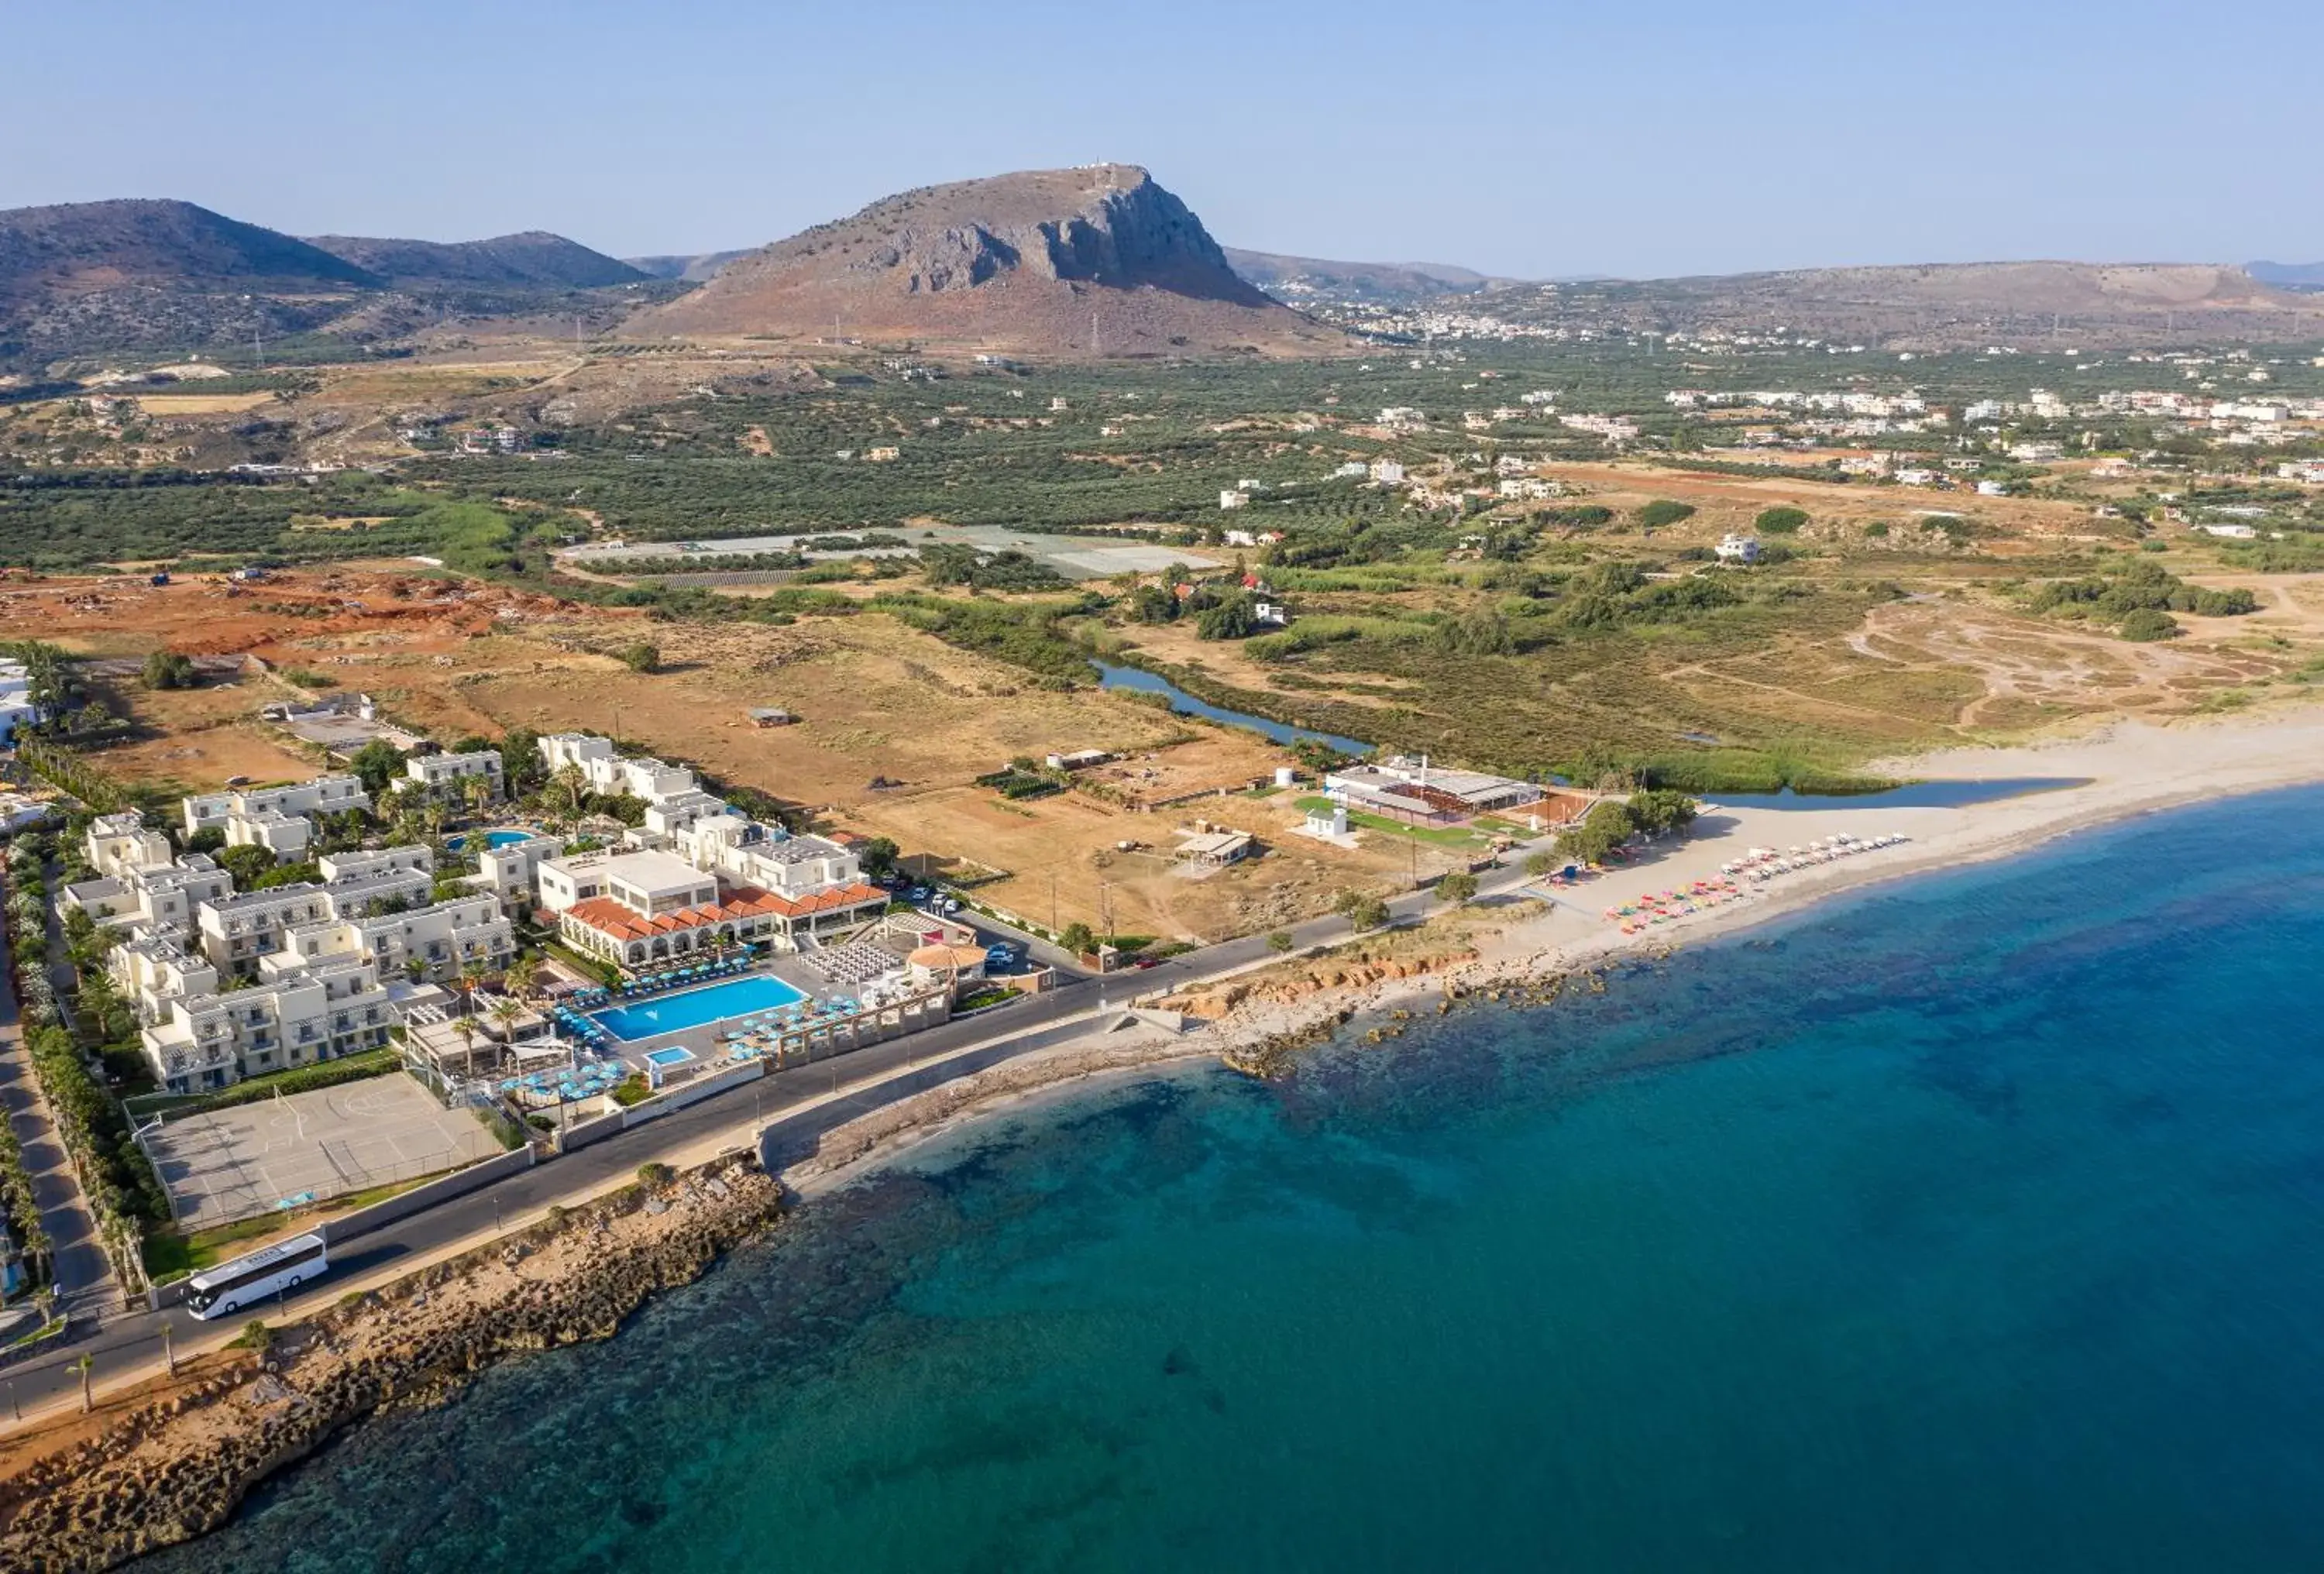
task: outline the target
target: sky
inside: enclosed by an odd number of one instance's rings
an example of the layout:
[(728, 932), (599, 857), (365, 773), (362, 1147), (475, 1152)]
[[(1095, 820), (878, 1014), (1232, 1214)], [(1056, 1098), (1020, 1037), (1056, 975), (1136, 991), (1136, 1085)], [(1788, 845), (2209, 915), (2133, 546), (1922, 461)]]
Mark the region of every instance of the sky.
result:
[(2324, 20), (2317, 0), (2254, 0), (2231, 7), (2057, 0), (1889, 6), (1872, 0), (1498, 5), (1077, 0), (631, 5), (237, 0), (225, 6), (112, 0), (99, 7), (0, 0), (10, 109), (0, 130), (0, 207), (134, 196), (180, 198), (287, 232), (466, 239), (541, 227), (619, 256), (756, 246), (908, 187), (1023, 169), (1110, 161), (1145, 164), (1227, 244), (1341, 260), (1449, 262), (1512, 277), (1661, 276), (1807, 266), (2032, 258), (2306, 262), (2324, 259), (2324, 100), (2312, 81)]

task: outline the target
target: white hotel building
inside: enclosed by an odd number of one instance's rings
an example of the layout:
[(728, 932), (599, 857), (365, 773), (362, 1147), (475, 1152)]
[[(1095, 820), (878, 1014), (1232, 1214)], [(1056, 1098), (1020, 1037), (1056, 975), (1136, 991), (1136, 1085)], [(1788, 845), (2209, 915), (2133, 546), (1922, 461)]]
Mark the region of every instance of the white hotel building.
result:
[(190, 796), (183, 800), (184, 828), (189, 836), (211, 829), (222, 832), (228, 845), (258, 845), (273, 851), (281, 861), (295, 861), (305, 852), (312, 838), (312, 816), (372, 806), (370, 798), (357, 777), (343, 775), (318, 778), (305, 783)]
[(652, 759), (622, 759), (606, 738), (565, 733), (539, 740), (551, 774), (571, 766), (599, 793), (629, 793), (648, 804), (642, 828), (630, 836), (630, 850), (545, 859), (537, 870), (540, 907), (557, 918), (561, 939), (579, 952), (623, 967), (641, 967), (726, 944), (765, 941), (795, 945), (798, 935), (848, 927), (885, 909), (888, 895), (864, 879), (854, 851), (841, 842), (816, 835), (795, 835), (734, 813), (688, 770)]

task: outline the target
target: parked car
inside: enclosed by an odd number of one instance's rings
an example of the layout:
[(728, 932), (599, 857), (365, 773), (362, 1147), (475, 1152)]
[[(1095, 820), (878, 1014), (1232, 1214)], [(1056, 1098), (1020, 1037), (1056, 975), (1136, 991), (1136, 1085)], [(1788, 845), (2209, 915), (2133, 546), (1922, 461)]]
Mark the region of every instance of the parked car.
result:
[(940, 911), (947, 916), (955, 915), (961, 911), (962, 904), (957, 898), (945, 897), (938, 905)]
[(907, 897), (909, 901), (918, 903), (927, 900), (931, 893), (928, 888), (924, 885), (914, 885), (907, 893)]

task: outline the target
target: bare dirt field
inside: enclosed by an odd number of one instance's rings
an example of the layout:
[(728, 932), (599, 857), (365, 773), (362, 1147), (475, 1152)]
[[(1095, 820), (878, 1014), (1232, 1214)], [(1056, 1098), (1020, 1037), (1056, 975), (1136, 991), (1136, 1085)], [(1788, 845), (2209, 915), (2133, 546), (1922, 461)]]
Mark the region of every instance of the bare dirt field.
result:
[(262, 679), (247, 678), (180, 690), (149, 692), (133, 684), (115, 686), (144, 735), (135, 742), (106, 750), (102, 758), (106, 769), (124, 779), (178, 784), (189, 791), (213, 790), (236, 776), (259, 783), (305, 778), (323, 768), (319, 756), (300, 750), (283, 732), (255, 720), (257, 709), (280, 698), (281, 691)]
[[(1122, 840), (1173, 848), (1175, 827), (1204, 812), (1277, 842), (1288, 813), (1254, 813), (1250, 799), (1138, 814), (1126, 805), (1265, 780), (1288, 756), (1256, 734), (1191, 723), (1129, 695), (1047, 689), (1017, 669), (957, 650), (877, 614), (786, 626), (667, 624), (354, 565), (285, 573), (250, 588), (202, 580), (158, 589), (122, 579), (38, 582), (0, 597), (0, 634), (53, 638), (88, 654), (135, 658), (155, 648), (255, 655), (276, 669), (302, 669), (372, 695), (394, 721), (437, 736), (591, 728), (819, 812), (839, 827), (894, 838), (904, 849), (1009, 871), (991, 897), (1039, 919), (1049, 910), (1052, 876), (1063, 919), (1101, 922), (1109, 905), (1118, 930), (1174, 936), (1218, 934), (1259, 916), (1315, 911), (1339, 888), (1399, 862), (1397, 856), (1301, 848), (1204, 879), (1190, 879), (1164, 855), (1119, 853)], [(255, 713), (290, 690), (257, 676), (150, 694), (131, 678), (109, 681), (109, 699), (139, 722), (145, 737), (105, 753), (108, 768), (129, 779), (195, 790), (239, 775), (263, 781), (306, 775), (320, 764)], [(1092, 774), (1110, 791), (1011, 805), (972, 780), (1016, 757), (1101, 749), (1120, 757)], [(664, 671), (636, 674), (609, 653), (645, 632), (660, 646)], [(757, 706), (781, 706), (802, 718), (798, 725), (760, 729), (747, 716)]]
[(168, 417), (208, 414), (241, 413), (275, 401), (273, 392), (263, 391), (235, 394), (147, 394), (138, 396), (136, 402), (143, 414), (154, 417)]

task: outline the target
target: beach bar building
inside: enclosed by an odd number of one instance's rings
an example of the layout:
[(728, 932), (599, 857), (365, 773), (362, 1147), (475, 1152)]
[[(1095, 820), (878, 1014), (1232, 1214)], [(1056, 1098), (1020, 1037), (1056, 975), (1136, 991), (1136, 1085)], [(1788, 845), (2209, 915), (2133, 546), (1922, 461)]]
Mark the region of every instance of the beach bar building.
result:
[(1349, 765), (1324, 776), (1326, 794), (1356, 810), (1385, 815), (1415, 824), (1449, 824), (1463, 823), (1482, 815), (1521, 811), (1541, 800), (1544, 791), (1534, 784), (1490, 774), (1434, 766), (1425, 757), (1393, 756), (1374, 762)]

